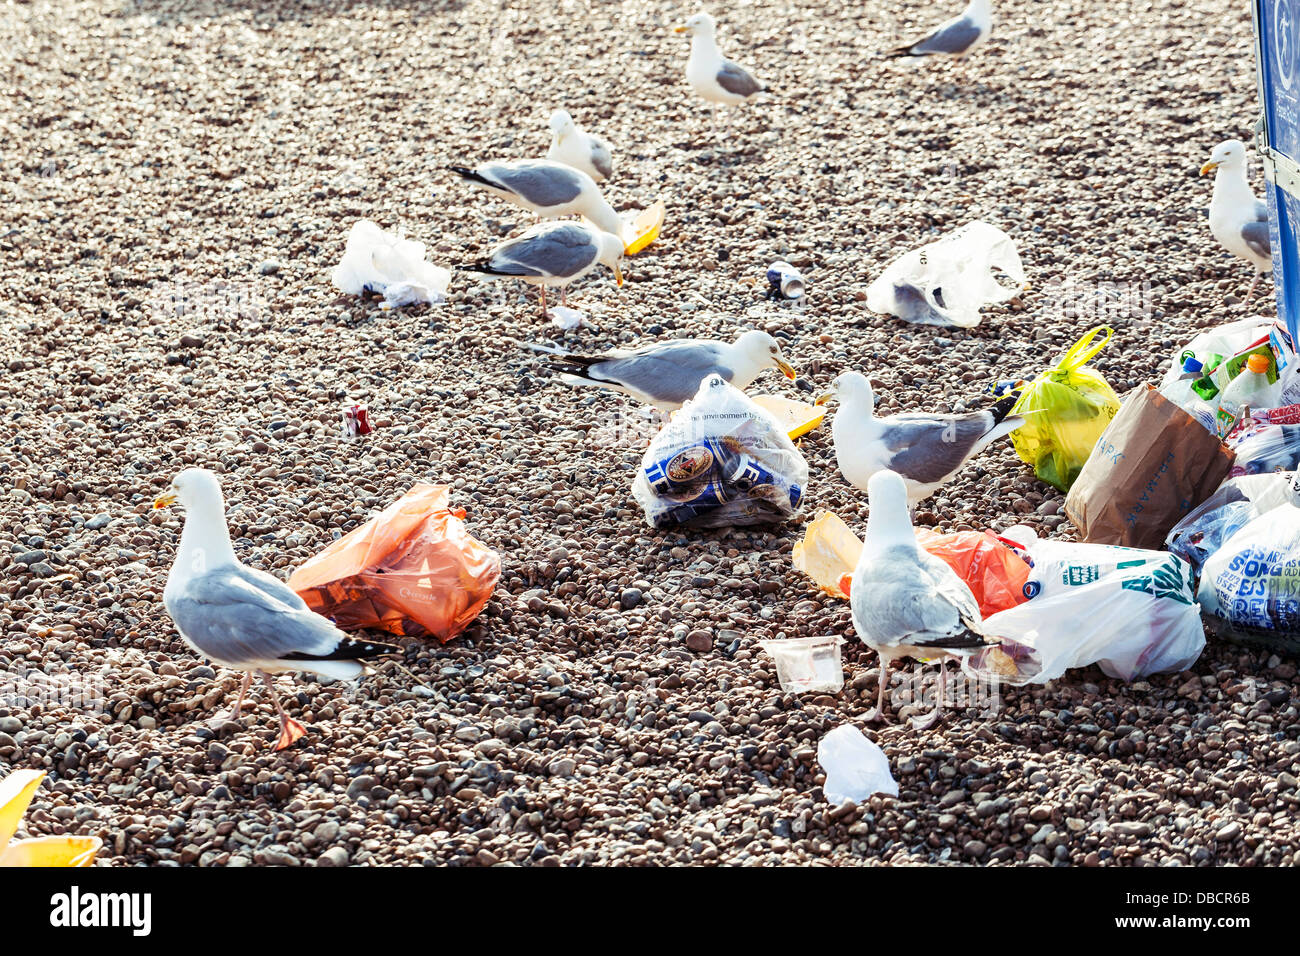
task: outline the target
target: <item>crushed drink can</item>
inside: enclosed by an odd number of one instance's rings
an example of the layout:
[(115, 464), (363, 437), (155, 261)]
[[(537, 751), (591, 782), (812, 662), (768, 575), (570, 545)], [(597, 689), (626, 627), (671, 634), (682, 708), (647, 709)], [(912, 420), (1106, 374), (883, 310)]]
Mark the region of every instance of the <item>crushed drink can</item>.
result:
[(768, 266), (767, 276), (772, 296), (792, 300), (802, 298), (805, 293), (805, 279), (789, 262), (777, 261)]
[(718, 439), (705, 438), (694, 444), (682, 449), (667, 458), (659, 460), (645, 467), (644, 474), (652, 489), (659, 495), (667, 495), (699, 485), (713, 477), (723, 474), (724, 465), (731, 453)]
[(353, 404), (343, 408), (341, 413), (343, 437), (357, 437), (372, 433), (372, 428), (368, 415), (368, 407), (364, 404)]

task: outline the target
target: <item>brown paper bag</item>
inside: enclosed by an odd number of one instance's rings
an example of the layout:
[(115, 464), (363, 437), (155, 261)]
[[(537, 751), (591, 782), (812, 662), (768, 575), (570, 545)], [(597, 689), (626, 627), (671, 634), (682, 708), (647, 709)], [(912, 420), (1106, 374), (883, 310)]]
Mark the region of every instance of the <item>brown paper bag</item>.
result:
[(1160, 550), (1171, 527), (1214, 492), (1228, 475), (1235, 457), (1233, 452), (1188, 414), (1149, 385), (1130, 392), (1118, 414), (1102, 434), (1065, 500), (1066, 514), (1088, 542)]

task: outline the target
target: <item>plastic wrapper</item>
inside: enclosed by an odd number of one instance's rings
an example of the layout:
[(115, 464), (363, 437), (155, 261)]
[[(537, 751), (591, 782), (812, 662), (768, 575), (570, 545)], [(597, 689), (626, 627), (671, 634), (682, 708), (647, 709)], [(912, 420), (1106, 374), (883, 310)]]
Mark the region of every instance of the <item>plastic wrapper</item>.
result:
[(387, 232), (371, 220), (359, 220), (352, 228), (348, 237), (343, 258), (332, 274), (333, 285), (343, 293), (353, 295), (375, 292), (384, 294), (386, 308), (395, 308), (412, 304), (445, 302), (451, 271), (425, 261), (426, 249), (425, 244)]
[[(1224, 442), (1235, 452), (1236, 458), (1230, 473), (1233, 477), (1295, 470), (1300, 461), (1300, 423), (1274, 424), (1269, 417), (1269, 412), (1265, 411), (1250, 416), (1241, 423)], [(1287, 417), (1293, 417), (1289, 411), (1300, 407), (1287, 406)]]
[[(1120, 406), (1119, 398), (1102, 376), (1085, 365), (1108, 344), (1113, 330), (1096, 326), (1078, 340), (1057, 363), (1026, 385), (1010, 414), (1025, 417), (1026, 423), (1011, 433), (1013, 445), (1021, 460), (1032, 466), (1038, 479), (1067, 492)], [(1101, 342), (1093, 341), (1104, 332)]]
[(1248, 628), (1294, 634), (1300, 633), (1300, 508), (1290, 502), (1260, 513), (1234, 533), (1205, 561), (1197, 597), (1206, 615)]
[(779, 522), (799, 510), (808, 478), (808, 464), (789, 438), (782, 424), (715, 373), (704, 380), (694, 398), (687, 402), (651, 441), (632, 484), (632, 492), (651, 527), (664, 528), (680, 525), (699, 528), (736, 526)]
[(1291, 474), (1269, 473), (1234, 477), (1224, 482), (1219, 489), (1173, 527), (1166, 538), (1167, 550), (1186, 559), (1199, 574), (1206, 560), (1220, 548), (1230, 537), (1260, 514), (1289, 502)]
[(876, 793), (898, 796), (899, 788), (891, 773), (888, 760), (881, 748), (867, 738), (854, 726), (846, 724), (832, 730), (823, 737), (818, 746), (818, 761), (826, 776), (822, 792), (829, 803), (837, 806), (847, 800), (860, 804)]
[(1192, 569), (1185, 560), (1167, 552), (1036, 539), (1028, 533), (1020, 543), (1028, 548), (1035, 564), (1024, 587), (1029, 601), (984, 619), (984, 632), (1035, 649), (1041, 657), (1041, 668), (1032, 680), (1041, 684), (1061, 676), (1067, 669), (1097, 665), (1105, 674), (1128, 682), (1153, 673), (1178, 672), (1194, 664), (1206, 643), (1193, 588)]
[(339, 539), (295, 571), (287, 583), (311, 608), (345, 629), (378, 628), (394, 634), (450, 640), (470, 624), (490, 598), (501, 569), (499, 556), (472, 537), (463, 522), (465, 511), (449, 509), (449, 487), (419, 483), (375, 518)]
[[(1010, 300), (1025, 286), (1025, 276), (1014, 239), (987, 222), (974, 221), (925, 246), (908, 252), (891, 262), (867, 290), (867, 307), (876, 313), (891, 315), (911, 323), (966, 328), (979, 324), (981, 306)], [(1017, 283), (1014, 287), (1003, 286), (997, 279), (995, 269)]]
[(780, 686), (786, 693), (800, 693), (818, 691), (834, 693), (842, 689), (844, 677), (840, 649), (845, 640), (837, 636), (826, 636), (763, 641), (758, 644), (776, 663)]
[[(918, 543), (923, 549), (947, 563), (971, 590), (984, 616), (1008, 609), (1027, 600), (1023, 590), (1031, 567), (1012, 547), (988, 532), (968, 531), (943, 534), (919, 527), (915, 532)], [(823, 511), (806, 527), (804, 539), (793, 547), (794, 566), (809, 575), (826, 594), (847, 599), (850, 578), (864, 544), (842, 520), (832, 513)]]

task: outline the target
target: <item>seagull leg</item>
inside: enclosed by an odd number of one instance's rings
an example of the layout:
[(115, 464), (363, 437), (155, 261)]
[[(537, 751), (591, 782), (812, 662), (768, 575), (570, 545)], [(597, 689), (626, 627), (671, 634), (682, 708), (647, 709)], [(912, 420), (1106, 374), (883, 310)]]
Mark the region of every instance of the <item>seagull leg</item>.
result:
[(278, 751), (286, 748), (305, 735), (305, 729), (302, 724), (290, 718), (284, 710), (278, 698), (270, 675), (265, 672), (259, 672), (265, 682), (280, 719), (280, 735), (274, 749)]
[(877, 704), (873, 712), (866, 716), (867, 722), (873, 722), (884, 719), (885, 715), (884, 708), (885, 696), (889, 681), (889, 662), (884, 656), (879, 656), (879, 670)]
[(539, 284), (540, 297), (542, 316), (543, 320), (547, 315), (545, 285), (543, 284)]
[(1254, 291), (1263, 273), (1257, 270), (1253, 280), (1248, 289), (1245, 299), (1245, 307), (1249, 307), (1250, 302)]
[(239, 695), (233, 710), (216, 715), (208, 721), (208, 726), (214, 729), (218, 729), (226, 723), (232, 721), (236, 721), (241, 715), (243, 704), (251, 683), (252, 673), (246, 671), (242, 680)]
[(940, 660), (938, 691), (935, 708), (930, 714), (922, 718), (913, 718), (911, 723), (914, 730), (926, 730), (937, 722), (943, 709), (946, 692), (946, 660)]

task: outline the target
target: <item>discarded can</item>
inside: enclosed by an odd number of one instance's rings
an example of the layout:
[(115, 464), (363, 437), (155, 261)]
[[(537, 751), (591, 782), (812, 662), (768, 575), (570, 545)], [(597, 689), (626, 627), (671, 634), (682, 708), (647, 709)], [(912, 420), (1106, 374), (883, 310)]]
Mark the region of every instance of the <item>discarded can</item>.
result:
[(790, 263), (778, 261), (771, 264), (767, 271), (767, 278), (771, 288), (771, 294), (776, 297), (792, 300), (802, 298), (805, 293), (805, 279)]
[(700, 482), (686, 488), (675, 488), (662, 496), (668, 500), (700, 510), (718, 506), (728, 501), (731, 497), (730, 489), (721, 481), (715, 479)]
[(1001, 398), (1012, 394), (1023, 389), (1024, 385), (1026, 384), (1024, 380), (1000, 380), (989, 385), (987, 390), (994, 398)]
[(371, 433), (372, 429), (368, 415), (368, 407), (363, 404), (354, 404), (344, 407), (341, 414), (344, 437), (357, 437)]
[(645, 467), (644, 474), (652, 489), (661, 496), (699, 484), (713, 474), (721, 475), (723, 464), (730, 454), (724, 445), (716, 439), (707, 438)]

